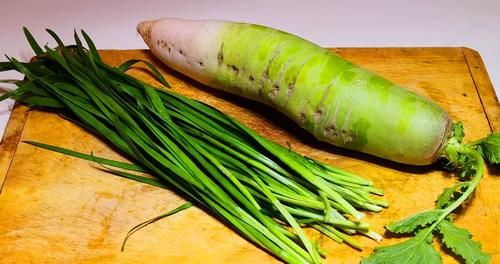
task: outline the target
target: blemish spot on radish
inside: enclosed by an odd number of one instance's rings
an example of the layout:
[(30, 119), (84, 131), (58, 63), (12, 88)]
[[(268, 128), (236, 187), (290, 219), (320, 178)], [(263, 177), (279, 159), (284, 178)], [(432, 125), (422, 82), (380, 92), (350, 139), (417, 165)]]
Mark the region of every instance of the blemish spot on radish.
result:
[(257, 87), (258, 93), (259, 95), (263, 95), (263, 90), (265, 83), (266, 82), (262, 79), (259, 79), (257, 82)]
[(319, 121), (321, 118), (323, 114), (323, 111), (320, 109), (319, 109), (315, 111), (313, 115), (314, 120), (315, 122), (319, 122)]
[(336, 139), (338, 137), (338, 133), (336, 128), (335, 125), (332, 124), (325, 127), (324, 134), (327, 137), (332, 139)]
[(294, 89), (294, 84), (290, 84), (288, 87), (287, 94), (289, 98), (292, 94)]
[(302, 112), (299, 114), (298, 120), (299, 124), (304, 125), (306, 122), (306, 114)]
[(344, 142), (347, 143), (351, 142), (353, 139), (352, 135), (351, 134), (350, 132), (345, 129), (341, 129), (341, 131), (340, 131)]
[(234, 64), (232, 67), (231, 65), (231, 69), (235, 72), (234, 73), (238, 74), (240, 72), (240, 68), (239, 70), (238, 67), (237, 68)]
[(239, 68), (237, 66), (233, 65), (228, 65), (228, 69), (229, 68), (236, 74), (240, 73), (239, 72)]
[(217, 56), (217, 61), (219, 66), (222, 65), (223, 61), (224, 61), (223, 50), (224, 43), (222, 41), (222, 43), (219, 49)]
[(277, 97), (279, 92), (279, 85), (275, 84), (274, 86), (273, 84), (273, 88), (269, 93), (269, 98), (274, 102)]
[(200, 61), (199, 63), (198, 61), (199, 66), (202, 67), (204, 66), (204, 63)]
[(268, 72), (264, 71), (261, 75), (257, 83), (258, 85), (258, 94), (262, 96), (264, 93), (263, 91), (267, 82), (269, 81), (269, 77)]

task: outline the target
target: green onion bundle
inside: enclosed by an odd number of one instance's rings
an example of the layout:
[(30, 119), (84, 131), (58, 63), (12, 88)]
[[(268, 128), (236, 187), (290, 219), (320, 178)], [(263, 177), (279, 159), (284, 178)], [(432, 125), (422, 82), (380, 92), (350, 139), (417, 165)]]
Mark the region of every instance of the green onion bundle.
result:
[[(58, 110), (65, 116), (105, 139), (137, 164), (129, 169), (149, 172), (159, 178), (165, 186), (172, 188), (217, 216), (246, 238), (284, 261), (292, 263), (321, 263), (322, 250), (304, 234), (303, 227), (311, 227), (323, 233), (335, 241), (348, 243), (354, 247), (361, 246), (348, 235), (359, 233), (377, 240), (381, 237), (369, 229), (368, 224), (358, 221), (364, 216), (359, 210), (379, 211), (387, 205), (386, 201), (374, 198), (372, 194), (382, 195), (382, 191), (375, 188), (370, 181), (300, 155), (287, 148), (266, 139), (242, 124), (210, 106), (169, 91), (160, 90), (124, 73), (138, 60), (129, 61), (116, 68), (103, 63), (91, 39), (82, 31), (88, 49), (83, 47), (81, 40), (75, 32), (75, 46), (65, 46), (53, 31), (47, 30), (58, 43), (57, 49), (39, 46), (29, 32), (25, 29), (26, 36), (38, 59), (25, 64), (13, 58), (0, 64), (0, 70), (17, 70), (25, 75), (25, 80), (17, 81), (17, 89), (3, 96), (1, 100), (10, 97), (34, 107), (44, 107)], [(167, 83), (151, 63), (145, 62), (164, 85), (168, 87)]]

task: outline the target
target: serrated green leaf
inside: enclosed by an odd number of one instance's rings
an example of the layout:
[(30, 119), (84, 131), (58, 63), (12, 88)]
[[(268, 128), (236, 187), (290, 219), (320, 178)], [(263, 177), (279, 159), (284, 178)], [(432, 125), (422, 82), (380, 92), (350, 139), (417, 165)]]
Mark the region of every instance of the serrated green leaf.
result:
[(471, 178), (476, 172), (477, 168), (477, 163), (475, 158), (469, 155), (463, 154), (459, 154), (459, 159), (457, 164), (457, 168), (459, 172), (459, 176), (458, 174), (460, 180), (467, 180)]
[(436, 208), (444, 208), (447, 206), (458, 197), (456, 194), (457, 192), (461, 192), (461, 188), (468, 186), (469, 182), (460, 182), (450, 187), (444, 189), (443, 193), (441, 193), (438, 197), (436, 201)]
[(427, 228), (420, 232), (413, 238), (397, 244), (376, 248), (372, 254), (368, 258), (362, 259), (361, 264), (419, 264), (424, 263), (437, 264), (442, 262), (441, 257), (432, 245), (432, 235), (428, 236)]
[(455, 226), (453, 223), (445, 219), (439, 226), (439, 232), (443, 235), (442, 240), (444, 245), (455, 253), (463, 258), (467, 264), (485, 264), (491, 262), (491, 256), (488, 254), (481, 251), (481, 244), (478, 242), (471, 239), (472, 235), (470, 234), (468, 230)]
[(442, 212), (443, 211), (439, 209), (418, 213), (416, 214), (396, 222), (392, 222), (385, 227), (390, 231), (394, 233), (404, 234), (413, 232), (420, 228), (424, 227), (436, 221)]
[(478, 151), (480, 152), (482, 156), (486, 158), (487, 162), (491, 164), (500, 165), (500, 133), (496, 132), (489, 135), (479, 144), (477, 146)]

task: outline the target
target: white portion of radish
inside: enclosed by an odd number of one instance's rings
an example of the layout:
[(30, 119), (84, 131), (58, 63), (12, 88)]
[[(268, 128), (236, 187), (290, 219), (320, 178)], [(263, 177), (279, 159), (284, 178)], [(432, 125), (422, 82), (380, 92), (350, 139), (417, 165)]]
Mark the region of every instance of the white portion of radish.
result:
[(207, 72), (214, 72), (218, 65), (217, 57), (221, 44), (225, 21), (203, 20), (196, 21), (170, 18), (156, 20), (146, 21), (142, 22), (137, 26), (137, 30), (153, 53), (171, 68), (184, 73), (201, 82), (208, 85), (210, 81)]

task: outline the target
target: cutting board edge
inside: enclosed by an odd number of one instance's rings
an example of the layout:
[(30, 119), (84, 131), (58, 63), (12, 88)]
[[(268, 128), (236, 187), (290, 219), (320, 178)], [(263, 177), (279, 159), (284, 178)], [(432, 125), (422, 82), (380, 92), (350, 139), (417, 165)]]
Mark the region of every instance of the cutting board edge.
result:
[(474, 84), (481, 102), (492, 132), (495, 131), (500, 131), (500, 102), (497, 96), (483, 60), (478, 51), (469, 47), (462, 47), (462, 51), (470, 72)]
[(16, 102), (11, 113), (6, 125), (5, 130), (0, 146), (0, 195), (1, 193), (6, 181), (6, 179), (18, 145), (29, 113), (28, 107), (25, 106)]

